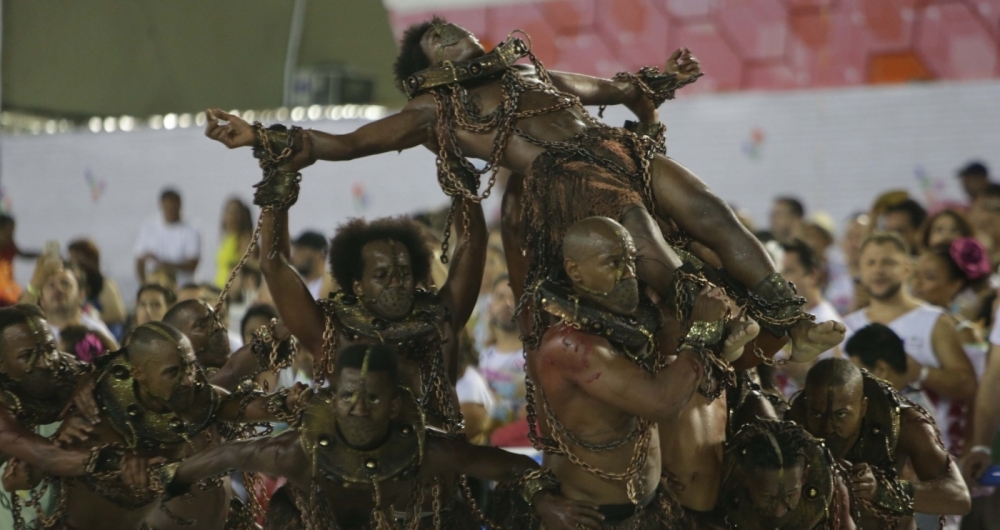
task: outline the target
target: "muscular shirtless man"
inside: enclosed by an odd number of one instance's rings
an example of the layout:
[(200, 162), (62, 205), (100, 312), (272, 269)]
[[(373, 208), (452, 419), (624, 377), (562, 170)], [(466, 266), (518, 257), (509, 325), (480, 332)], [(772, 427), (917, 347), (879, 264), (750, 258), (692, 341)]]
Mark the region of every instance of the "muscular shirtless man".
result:
[[(186, 459), (175, 468), (167, 489), (168, 495), (184, 491), (197, 481), (235, 468), (289, 478), (289, 484), (279, 498), (291, 496), (299, 514), (282, 504), (282, 519), (297, 524), (306, 521), (306, 528), (338, 528), (349, 530), (368, 528), (389, 529), (397, 521), (407, 527), (415, 521), (420, 529), (440, 528), (462, 530), (480, 527), (468, 506), (456, 500), (459, 474), (466, 474), (486, 480), (511, 480), (538, 468), (531, 459), (490, 447), (475, 446), (460, 437), (449, 437), (426, 429), (413, 395), (403, 387), (393, 349), (379, 345), (352, 344), (338, 352), (330, 389), (319, 390), (307, 404), (302, 424), (275, 437), (228, 443)], [(568, 501), (549, 490), (540, 490), (531, 498), (549, 530), (596, 528), (597, 513), (585, 504)], [(290, 526), (286, 530), (298, 530), (303, 526)]]
[[(822, 439), (835, 458), (851, 463), (851, 487), (858, 501), (862, 518), (858, 526), (865, 530), (915, 527), (911, 519), (914, 512), (942, 515), (963, 515), (969, 511), (971, 504), (969, 492), (956, 465), (946, 450), (930, 413), (901, 396), (885, 383), (860, 370), (849, 359), (832, 358), (819, 361), (808, 373), (803, 391), (795, 398), (787, 415), (789, 419), (804, 426), (812, 435)], [(913, 482), (900, 478), (905, 466), (911, 466), (918, 480)]]
[[(87, 440), (72, 444), (69, 448), (86, 449), (110, 445), (135, 451), (143, 457), (177, 459), (214, 445), (218, 440), (220, 422), (256, 421), (286, 421), (302, 388), (269, 396), (231, 394), (210, 385), (196, 361), (189, 340), (174, 328), (160, 322), (150, 322), (133, 331), (127, 348), (108, 357), (99, 377), (96, 395), (101, 408), (100, 419)], [(220, 530), (225, 523), (229, 509), (229, 489), (223, 485), (227, 478), (210, 482), (197, 498), (176, 498), (166, 510), (155, 511), (160, 505), (156, 493), (147, 488), (127, 488), (117, 477), (90, 476), (66, 483), (64, 523), (67, 529), (88, 530), (111, 528), (126, 530), (140, 528), (145, 520), (160, 521), (161, 514), (167, 522), (154, 527), (179, 526), (194, 530)]]

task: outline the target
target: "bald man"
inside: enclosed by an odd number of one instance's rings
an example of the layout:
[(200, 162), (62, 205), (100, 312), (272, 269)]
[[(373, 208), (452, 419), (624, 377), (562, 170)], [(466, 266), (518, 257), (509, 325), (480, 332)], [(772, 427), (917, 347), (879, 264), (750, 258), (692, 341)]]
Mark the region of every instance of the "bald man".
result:
[[(87, 440), (74, 443), (70, 448), (88, 448), (113, 444), (128, 448), (147, 458), (179, 459), (215, 445), (220, 441), (218, 422), (255, 421), (276, 421), (293, 408), (302, 388), (270, 396), (250, 395), (237, 397), (209, 384), (197, 363), (189, 340), (175, 328), (159, 322), (152, 322), (135, 329), (126, 348), (108, 356), (101, 372), (96, 393), (100, 408), (100, 419)], [(76, 530), (120, 529), (137, 530), (145, 523), (156, 529), (183, 528), (191, 530), (220, 530), (225, 526), (231, 493), (226, 478), (196, 489), (192, 497), (174, 499), (161, 508), (156, 493), (147, 489), (128, 489), (118, 478), (100, 479), (92, 477), (66, 482), (65, 515), (62, 524)]]
[[(544, 465), (560, 492), (568, 498), (597, 505), (607, 529), (636, 524), (644, 528), (668, 528), (672, 522), (659, 486), (661, 473), (660, 442), (656, 423), (674, 420), (705, 378), (704, 358), (697, 350), (707, 344), (682, 343), (681, 351), (670, 365), (654, 338), (664, 326), (661, 310), (642, 297), (635, 273), (635, 246), (628, 231), (612, 219), (593, 217), (571, 224), (563, 241), (564, 278), (544, 283), (539, 290), (548, 325), (536, 355), (528, 356), (529, 378), (539, 386), (534, 396), (529, 395), (529, 415), (536, 410), (546, 420), (539, 422), (546, 455)], [(709, 344), (723, 343), (720, 322), (727, 308), (721, 295), (702, 294), (693, 305), (692, 318), (700, 326), (711, 322), (716, 328)], [(732, 333), (745, 343), (749, 334)], [(741, 342), (730, 347), (738, 352), (742, 347)]]
[[(971, 506), (969, 493), (957, 467), (944, 447), (932, 416), (926, 411), (900, 395), (886, 383), (860, 370), (847, 359), (831, 358), (820, 361), (808, 372), (803, 390), (792, 402), (787, 418), (802, 425), (814, 436), (822, 438), (834, 457), (851, 463), (852, 489), (859, 503), (862, 517), (860, 528), (867, 530), (887, 528), (888, 523), (894, 521), (898, 528), (915, 528), (912, 518), (914, 512), (938, 515), (965, 515)], [(912, 482), (901, 477), (906, 467), (911, 468), (918, 480)]]
[(194, 350), (195, 356), (199, 364), (210, 374), (221, 368), (228, 360), (231, 350), (227, 332), (220, 319), (212, 307), (203, 301), (194, 299), (181, 301), (174, 305), (165, 315), (162, 321), (178, 330), (188, 338)]

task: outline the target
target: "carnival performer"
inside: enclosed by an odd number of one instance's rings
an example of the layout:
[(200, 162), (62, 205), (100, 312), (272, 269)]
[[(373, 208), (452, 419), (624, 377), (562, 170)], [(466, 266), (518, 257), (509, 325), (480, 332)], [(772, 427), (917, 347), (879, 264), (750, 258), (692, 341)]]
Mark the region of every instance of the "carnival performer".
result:
[[(220, 430), (225, 428), (224, 422), (288, 421), (303, 388), (298, 387), (267, 396), (251, 392), (230, 393), (209, 384), (195, 357), (189, 340), (175, 328), (159, 322), (151, 322), (137, 328), (132, 334), (126, 348), (105, 357), (95, 393), (100, 407), (99, 419), (86, 440), (70, 442), (70, 449), (107, 451), (112, 454), (133, 451), (144, 457), (174, 460), (213, 446), (220, 441)], [(159, 501), (158, 488), (155, 482), (144, 488), (133, 488), (123, 483), (121, 473), (96, 473), (62, 483), (62, 502), (54, 516), (62, 527), (76, 530), (137, 529), (159, 519), (156, 508), (175, 526), (196, 530), (221, 530), (225, 525), (230, 507), (227, 477), (205, 482), (200, 495), (190, 498), (178, 498), (166, 508)]]
[(846, 471), (837, 463), (821, 441), (810, 435), (801, 425), (788, 421), (761, 419), (745, 425), (726, 446), (724, 481), (716, 514), (721, 523), (720, 528), (752, 528), (784, 530), (854, 530), (856, 526), (852, 518), (851, 494)]
[[(90, 421), (97, 421), (99, 411), (89, 385), (93, 381), (84, 374), (86, 368), (69, 355), (58, 353), (53, 334), (40, 309), (34, 305), (23, 304), (0, 309), (0, 457), (8, 461), (8, 468), (4, 476), (4, 489), (12, 491), (24, 480), (36, 483), (45, 475), (77, 477), (95, 473), (119, 471), (125, 484), (144, 487), (146, 483), (146, 460), (132, 452), (122, 453), (100, 449), (77, 449), (60, 447), (56, 441), (47, 439), (35, 433), (35, 428), (58, 421), (70, 406), (87, 418), (75, 423), (72, 436), (86, 437), (92, 427)], [(11, 495), (13, 522), (17, 530), (27, 529), (19, 495)], [(26, 503), (37, 512), (40, 508), (41, 493), (37, 491)]]
[(328, 299), (315, 300), (299, 275), (289, 262), (288, 210), (298, 192), (297, 188), (279, 186), (283, 172), (277, 171), (266, 178), (256, 191), (255, 203), (263, 208), (261, 226), (261, 268), (279, 313), (291, 332), (307, 350), (315, 354), (314, 373), (321, 378), (332, 371), (334, 353), (340, 347), (357, 342), (393, 345), (400, 348), (401, 377), (417, 396), (430, 424), (452, 430), (460, 430), (461, 416), (456, 393), (458, 333), (466, 324), (476, 303), (485, 262), (487, 233), (481, 205), (468, 200), (457, 216), (458, 242), (451, 257), (447, 280), (436, 293), (417, 286), (427, 283), (432, 256), (417, 225), (406, 218), (384, 218), (371, 221), (355, 219), (340, 227), (331, 242), (329, 256), (331, 273), (341, 289)]
[(215, 310), (204, 301), (196, 299), (191, 299), (179, 302), (170, 308), (164, 316), (162, 321), (178, 330), (186, 336), (194, 349), (196, 360), (210, 377), (217, 371), (228, 361), (232, 352), (227, 332)]
[[(747, 289), (748, 310), (773, 335), (791, 335), (794, 361), (807, 361), (842, 341), (844, 330), (840, 323), (815, 323), (802, 309), (803, 302), (780, 276), (761, 245), (740, 225), (732, 211), (693, 174), (663, 154), (662, 124), (657, 123), (657, 107), (677, 89), (697, 79), (701, 68), (686, 49), (672, 54), (665, 73), (649, 68), (609, 80), (546, 70), (525, 42), (512, 36), (488, 54), (470, 31), (437, 18), (408, 28), (395, 67), (397, 81), (411, 99), (402, 111), (341, 136), (294, 128), (288, 131), (266, 130), (218, 109), (209, 110), (206, 135), (231, 148), (249, 146), (282, 154), (289, 171), (281, 179), (295, 179), (295, 171), (318, 160), (346, 160), (425, 145), (437, 154), (438, 179), (444, 191), (454, 198), (453, 209), (464, 209), (459, 200), (479, 201), (480, 176), (490, 175), (483, 196), (490, 191), (501, 166), (525, 178), (507, 187), (504, 216), (506, 254), (515, 295), (519, 296), (559, 270), (561, 241), (567, 227), (576, 220), (599, 214), (621, 221), (637, 241), (639, 257), (637, 274), (669, 304), (673, 301), (675, 270), (682, 265), (660, 234), (654, 216), (672, 219), (679, 227), (716, 252), (726, 271)], [(587, 113), (582, 106), (623, 104), (635, 113), (649, 134), (640, 135), (602, 124)], [(527, 334), (529, 349), (536, 346), (543, 330), (534, 328)], [(479, 170), (466, 157), (487, 161)], [(532, 65), (514, 65), (522, 57), (530, 58)]]
[[(895, 391), (886, 383), (857, 368), (850, 360), (838, 358), (820, 360), (808, 373), (803, 390), (792, 402), (787, 418), (803, 426), (812, 435), (822, 439), (834, 458), (850, 462), (851, 487), (860, 511), (859, 527), (865, 530), (889, 529), (908, 524), (915, 512), (938, 515), (965, 515), (971, 508), (969, 492), (957, 466), (947, 452), (931, 414)], [(900, 474), (908, 464), (919, 479), (915, 481), (903, 479)]]
[[(539, 418), (541, 437), (534, 442), (546, 452), (544, 480), (556, 487), (567, 497), (599, 505), (605, 528), (672, 528), (677, 514), (667, 493), (659, 487), (661, 474), (658, 422), (673, 422), (697, 389), (718, 398), (731, 370), (723, 359), (715, 357), (720, 347), (739, 356), (745, 343), (753, 338), (743, 325), (729, 332), (729, 342), (723, 339), (726, 304), (721, 294), (709, 295), (705, 285), (693, 305), (691, 318), (695, 323), (681, 341), (676, 359), (669, 363), (678, 347), (667, 353), (658, 337), (665, 326), (662, 310), (642, 295), (635, 274), (635, 247), (626, 228), (611, 219), (595, 217), (578, 221), (569, 227), (561, 246), (565, 261), (563, 278), (544, 283), (537, 293), (549, 325), (536, 355), (528, 357), (528, 400), (529, 434), (535, 430), (534, 419)], [(508, 526), (524, 524), (517, 519)]]
[[(164, 468), (167, 496), (181, 493), (202, 479), (235, 469), (286, 477), (289, 483), (279, 497), (291, 496), (298, 512), (287, 519), (297, 519), (305, 529), (382, 530), (397, 528), (397, 522), (407, 528), (464, 530), (481, 527), (475, 507), (459, 501), (460, 474), (488, 480), (507, 481), (530, 477), (538, 466), (529, 458), (495, 448), (471, 445), (462, 436), (449, 436), (426, 426), (415, 396), (406, 388), (392, 347), (354, 343), (338, 351), (330, 388), (317, 389), (305, 408), (300, 425), (274, 437), (227, 443)], [(530, 489), (535, 508), (549, 530), (599, 529), (600, 516), (594, 506), (561, 498), (552, 488)]]

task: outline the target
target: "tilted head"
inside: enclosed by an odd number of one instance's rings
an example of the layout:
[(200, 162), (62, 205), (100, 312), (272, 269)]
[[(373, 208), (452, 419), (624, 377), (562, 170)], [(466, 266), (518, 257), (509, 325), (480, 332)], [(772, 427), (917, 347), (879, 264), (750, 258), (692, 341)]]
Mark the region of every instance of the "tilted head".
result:
[(416, 224), (405, 218), (383, 218), (370, 222), (355, 218), (339, 228), (331, 242), (329, 255), (332, 274), (342, 289), (357, 296), (369, 310), (386, 319), (396, 320), (404, 317), (412, 310), (415, 285), (419, 282), (428, 282), (431, 254), (424, 242), (422, 233)]
[(564, 270), (577, 293), (606, 309), (618, 314), (632, 314), (638, 306), (639, 290), (635, 270), (636, 249), (631, 236), (625, 228), (614, 220), (604, 217), (589, 217), (572, 224), (567, 230), (563, 240)]
[(159, 407), (165, 407), (175, 412), (186, 411), (194, 401), (195, 385), (199, 378), (198, 367), (190, 341), (177, 329), (162, 322), (151, 322), (137, 327), (130, 336), (126, 350), (129, 362), (132, 367), (132, 375), (137, 384), (140, 396), (153, 403), (146, 403)]
[(390, 423), (399, 416), (402, 404), (397, 388), (399, 384), (398, 363), (395, 352), (389, 347), (380, 345), (353, 344), (342, 349), (337, 355), (332, 385), (335, 390), (335, 404), (339, 433), (348, 444), (356, 448), (370, 448), (381, 443), (389, 432)]
[(808, 372), (805, 385), (800, 399), (804, 399), (805, 427), (814, 436), (823, 439), (833, 455), (838, 458), (842, 458), (855, 442), (861, 429), (862, 421), (867, 411), (867, 399), (864, 395), (864, 381), (860, 370), (849, 360), (838, 358), (830, 358), (818, 361)]
[(888, 327), (876, 322), (862, 328), (852, 335), (846, 343), (844, 348), (850, 359), (856, 366), (867, 370), (877, 377), (890, 382), (897, 390), (901, 390), (906, 384), (906, 374), (908, 362), (902, 339)]
[(158, 284), (145, 284), (137, 291), (136, 310), (136, 324), (141, 325), (151, 321), (158, 321), (162, 320), (168, 309), (175, 301), (175, 295), (171, 290)]
[(925, 249), (941, 245), (949, 244), (954, 240), (965, 237), (974, 237), (974, 232), (972, 226), (963, 214), (955, 210), (945, 209), (934, 214), (927, 219), (921, 229), (920, 238), (921, 246)]
[(42, 312), (36, 305), (20, 304), (0, 309), (0, 381), (6, 379), (16, 387), (18, 395), (22, 393), (36, 399), (44, 399), (53, 395), (56, 385), (55, 374), (60, 365), (55, 338)]
[(419, 71), (449, 61), (455, 62), (469, 60), (484, 54), (485, 50), (476, 37), (466, 29), (435, 16), (433, 19), (412, 25), (404, 31), (400, 44), (400, 51), (393, 68), (398, 87), (402, 89), (404, 80)]
[(802, 492), (808, 472), (807, 453), (809, 446), (816, 443), (802, 427), (792, 422), (771, 420), (760, 420), (746, 426), (736, 436), (733, 447), (740, 464), (739, 479), (760, 519), (762, 528), (778, 528), (787, 521), (801, 500)]
[[(970, 282), (961, 266), (952, 255), (950, 245), (945, 244), (930, 248), (924, 251), (917, 260), (916, 269), (913, 275), (911, 284), (913, 295), (933, 305), (943, 307), (949, 307), (952, 301)], [(971, 245), (977, 245), (982, 259), (988, 263), (987, 253), (982, 246), (970, 239)], [(986, 264), (985, 271), (989, 271), (990, 267)]]
[(230, 354), (230, 345), (227, 331), (218, 318), (213, 308), (203, 301), (199, 300), (185, 300), (174, 305), (164, 316), (162, 322), (178, 330), (187, 337), (199, 363), (204, 367), (211, 367), (218, 368), (224, 365)]
[(888, 300), (895, 297), (909, 277), (912, 270), (912, 261), (909, 256), (907, 244), (898, 234), (887, 232), (875, 232), (863, 241), (860, 248), (859, 265), (861, 284), (872, 299), (879, 300)]

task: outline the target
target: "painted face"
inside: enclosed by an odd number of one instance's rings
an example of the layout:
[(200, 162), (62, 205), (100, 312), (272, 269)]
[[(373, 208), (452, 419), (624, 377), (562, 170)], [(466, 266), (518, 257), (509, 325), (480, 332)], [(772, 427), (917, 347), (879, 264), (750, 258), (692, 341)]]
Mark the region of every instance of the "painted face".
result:
[(160, 401), (176, 412), (186, 411), (192, 405), (195, 392), (195, 383), (200, 379), (198, 363), (190, 343), (186, 338), (174, 344), (167, 341), (158, 341), (153, 344), (162, 349), (149, 356), (141, 367), (146, 377), (138, 382), (142, 390), (148, 395)]
[(161, 321), (167, 310), (167, 304), (163, 293), (152, 290), (146, 290), (138, 298), (136, 308), (136, 321), (137, 325), (141, 325), (151, 321)]
[(639, 291), (636, 276), (636, 248), (629, 233), (620, 228), (616, 229), (617, 240), (599, 251), (593, 259), (579, 265), (580, 279), (574, 282), (574, 287), (599, 305), (615, 313), (622, 314), (631, 314), (637, 309), (639, 301)]
[(45, 320), (32, 317), (28, 323), (11, 325), (4, 329), (2, 335), (2, 352), (0, 352), (0, 372), (16, 384), (19, 392), (24, 392), (29, 398), (44, 399), (53, 396), (55, 391), (55, 375), (61, 365), (54, 335)]
[(414, 281), (410, 256), (404, 244), (395, 241), (386, 240), (369, 242), (361, 249), (364, 268), (362, 279), (354, 282), (354, 292), (371, 311), (389, 320), (397, 320), (407, 315), (412, 308), (414, 297)]
[(180, 329), (189, 339), (199, 363), (206, 367), (220, 367), (224, 365), (230, 354), (230, 345), (227, 331), (218, 318), (214, 310), (207, 305), (203, 303), (198, 310), (193, 312), (184, 329)]
[(872, 299), (883, 300), (895, 296), (901, 288), (909, 273), (909, 257), (892, 243), (869, 243), (862, 251), (860, 256), (859, 265), (862, 285)]
[(336, 415), (340, 434), (349, 445), (360, 448), (369, 447), (385, 438), (391, 422), (398, 413), (398, 400), (395, 395), (395, 391), (386, 373), (369, 372), (362, 382), (362, 370), (353, 368), (345, 368), (340, 372), (336, 385)]
[(761, 519), (761, 528), (779, 528), (788, 520), (801, 499), (801, 495), (806, 471), (801, 458), (793, 467), (784, 469), (766, 469), (755, 467), (744, 472), (744, 483), (749, 497)]
[(804, 391), (806, 414), (806, 429), (814, 436), (822, 439), (835, 457), (842, 458), (854, 443), (860, 430), (863, 418), (866, 412), (867, 402), (863, 394), (863, 384), (859, 381), (840, 386), (821, 386), (807, 387)]
[(446, 61), (456, 62), (470, 59), (481, 55), (486, 52), (476, 37), (469, 31), (457, 25), (445, 23), (432, 26), (424, 35), (421, 41), (422, 49), (432, 64), (436, 65)]
[(962, 288), (963, 281), (949, 276), (948, 267), (938, 255), (926, 251), (918, 260), (912, 284), (913, 294), (928, 303), (942, 307), (948, 307), (954, 297)]

